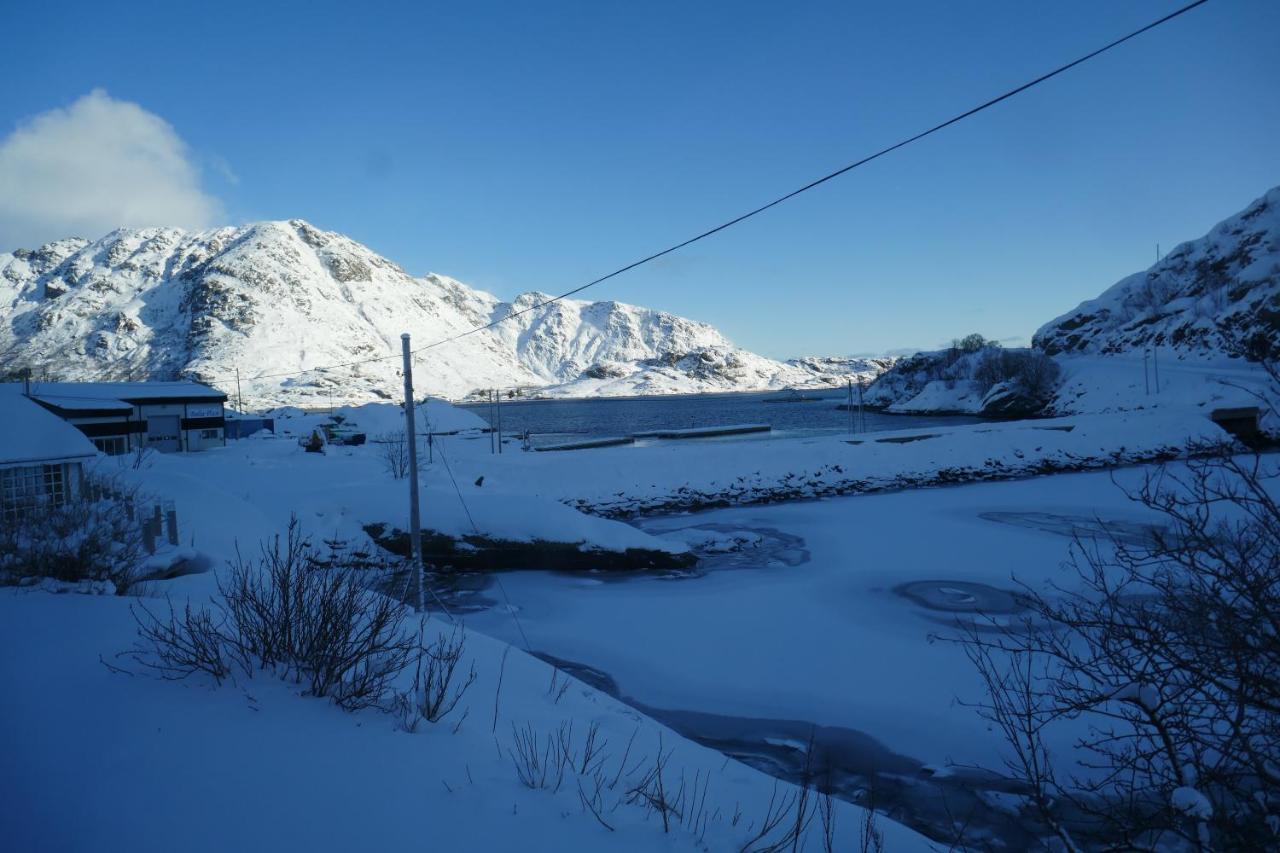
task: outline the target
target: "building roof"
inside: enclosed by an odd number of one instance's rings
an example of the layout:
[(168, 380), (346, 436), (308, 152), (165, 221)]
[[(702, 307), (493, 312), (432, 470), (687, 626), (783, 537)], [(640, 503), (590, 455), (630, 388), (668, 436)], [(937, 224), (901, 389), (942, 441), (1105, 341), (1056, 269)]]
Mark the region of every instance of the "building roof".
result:
[[(83, 405), (77, 408), (101, 409), (104, 402), (117, 405), (160, 401), (197, 400), (211, 402), (223, 402), (227, 400), (226, 394), (212, 387), (193, 381), (149, 382), (31, 382), (29, 391), (33, 397), (38, 397), (61, 409), (70, 410), (77, 407), (67, 405), (78, 399)], [(22, 387), (21, 383), (9, 383), (20, 392)]]
[(98, 452), (89, 439), (78, 429), (21, 394), (5, 394), (0, 400), (0, 467), (62, 462), (94, 457)]
[(88, 396), (68, 396), (44, 394), (37, 394), (33, 392), (31, 397), (46, 406), (71, 415), (80, 414), (114, 414), (127, 415), (132, 413), (134, 408), (132, 404), (121, 400), (104, 397), (100, 398)]

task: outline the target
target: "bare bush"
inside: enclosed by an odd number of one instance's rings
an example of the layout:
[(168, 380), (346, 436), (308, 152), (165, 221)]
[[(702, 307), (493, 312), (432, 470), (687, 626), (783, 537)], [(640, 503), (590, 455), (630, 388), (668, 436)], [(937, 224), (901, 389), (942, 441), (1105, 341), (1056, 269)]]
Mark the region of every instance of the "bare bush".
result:
[[(1164, 517), (1166, 524), (1141, 546), (1117, 539), (1105, 544), (1076, 542), (1071, 562), (1080, 589), (1025, 590), (1031, 616), (1012, 625), (971, 631), (964, 643), (988, 691), (978, 710), (1002, 732), (1011, 750), (1007, 768), (1027, 784), (1038, 820), (1070, 851), (1100, 846), (1129, 849), (1273, 849), (1280, 839), (1280, 514), (1274, 495), (1280, 470), (1260, 456), (1246, 459), (1225, 448), (1216, 454), (1152, 472), (1129, 497)], [(1059, 778), (1045, 745), (1046, 735), (1063, 721), (1082, 718), (1091, 724), (1073, 755), (1077, 769), (1068, 780)]]
[(361, 587), (357, 574), (339, 557), (322, 562), (293, 519), (283, 544), (278, 536), (261, 546), (260, 557), (252, 562), (238, 557), (219, 581), (219, 596), (207, 610), (187, 611), (183, 619), (161, 620), (144, 608), (135, 611), (141, 643), (130, 655), (164, 673), (207, 671), (219, 680), (231, 672), (229, 665), (221, 668), (211, 661), (233, 661), (249, 676), (260, 669), (306, 685), (311, 696), (328, 697), (348, 711), (384, 703), (393, 681), (407, 666), (417, 643), (403, 628), (406, 612), (400, 603)]
[(130, 653), (141, 665), (168, 680), (178, 680), (199, 672), (207, 673), (219, 684), (231, 675), (232, 669), (220, 623), (212, 612), (203, 608), (195, 610), (187, 602), (180, 616), (169, 602), (167, 619), (158, 617), (139, 601), (134, 612), (138, 624), (139, 636), (150, 653), (144, 654)]
[(508, 750), (519, 779), (527, 788), (559, 791), (567, 771), (573, 768), (571, 757), (561, 746), (563, 739), (563, 723), (559, 739), (550, 733), (546, 734), (540, 743), (537, 732), (530, 723), (519, 729), (513, 722), (513, 749)]
[(141, 520), (135, 517), (136, 508), (144, 501), (137, 488), (118, 479), (93, 473), (86, 475), (80, 487), (69, 500), (59, 504), (44, 501), (29, 505), (4, 507), (3, 522), (0, 526), (0, 581), (20, 582), (29, 578), (46, 578), (73, 583), (88, 581), (110, 582), (118, 594), (125, 594), (139, 576), (146, 552)]
[(627, 791), (626, 801), (630, 804), (640, 804), (646, 809), (660, 814), (665, 833), (670, 831), (672, 820), (680, 821), (682, 815), (678, 804), (669, 796), (666, 780), (666, 765), (670, 757), (670, 752), (664, 750), (660, 732), (657, 756), (653, 765), (640, 780)]
[(374, 438), (374, 442), (378, 448), (378, 456), (385, 470), (395, 479), (404, 479), (408, 474), (410, 469), (409, 448), (404, 431), (382, 433)]
[(999, 383), (1010, 382), (1021, 392), (1032, 399), (1046, 400), (1056, 388), (1060, 375), (1060, 367), (1052, 357), (1042, 352), (1033, 350), (1010, 350), (990, 347), (974, 367), (973, 378), (985, 393)]
[(406, 728), (413, 731), (419, 718), (432, 723), (439, 722), (451, 713), (477, 677), (473, 662), (465, 676), (454, 682), (465, 648), (465, 637), (457, 625), (450, 634), (441, 633), (436, 641), (428, 646), (419, 646), (415, 658), (415, 674), (412, 686), (401, 698), (402, 715), (406, 717), (405, 722)]

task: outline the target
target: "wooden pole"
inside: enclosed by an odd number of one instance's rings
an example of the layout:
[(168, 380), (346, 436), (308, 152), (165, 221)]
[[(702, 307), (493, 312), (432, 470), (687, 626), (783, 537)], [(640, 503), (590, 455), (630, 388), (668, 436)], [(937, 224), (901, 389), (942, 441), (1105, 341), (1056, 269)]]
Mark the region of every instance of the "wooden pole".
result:
[(412, 369), (410, 339), (409, 333), (402, 333), (402, 348), (406, 428), (406, 438), (408, 443), (409, 465), (409, 499), (411, 546), (412, 559), (416, 576), (416, 612), (425, 613), (424, 589), (425, 585), (421, 545), (421, 535), (415, 416), (412, 379)]
[(855, 432), (855, 415), (853, 399), (853, 390), (852, 377), (847, 377), (847, 406), (849, 414), (849, 429), (851, 435)]
[(865, 417), (865, 413), (863, 397), (864, 384), (862, 378), (859, 378), (858, 387), (858, 411), (860, 431), (866, 433)]

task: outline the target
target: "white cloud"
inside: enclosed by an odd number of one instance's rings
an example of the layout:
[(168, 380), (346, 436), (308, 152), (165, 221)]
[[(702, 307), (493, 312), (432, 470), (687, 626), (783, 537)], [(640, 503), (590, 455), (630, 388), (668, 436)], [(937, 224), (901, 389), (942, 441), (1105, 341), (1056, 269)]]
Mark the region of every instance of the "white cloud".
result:
[(72, 236), (94, 239), (117, 227), (173, 226), (198, 229), (218, 223), (223, 214), (221, 202), (201, 190), (199, 171), (193, 164), (186, 145), (170, 124), (134, 103), (114, 99), (103, 90), (95, 90), (65, 108), (50, 110), (24, 123), (0, 143), (0, 251), (21, 247), (34, 248), (51, 240)]

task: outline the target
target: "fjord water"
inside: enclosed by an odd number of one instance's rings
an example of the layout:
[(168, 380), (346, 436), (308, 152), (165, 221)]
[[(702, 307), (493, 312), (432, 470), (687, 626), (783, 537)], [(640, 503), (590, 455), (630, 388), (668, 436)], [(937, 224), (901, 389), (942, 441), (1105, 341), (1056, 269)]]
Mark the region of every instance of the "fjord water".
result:
[[(649, 430), (696, 428), (740, 424), (770, 424), (772, 433), (728, 437), (733, 441), (849, 432), (850, 413), (836, 408), (848, 398), (843, 390), (802, 391), (804, 401), (793, 401), (790, 392), (729, 393), (612, 398), (504, 400), (501, 407), (502, 432), (512, 435), (529, 432), (534, 445), (551, 443), (573, 437), (585, 438), (628, 435)], [(946, 424), (974, 423), (982, 419), (964, 416), (930, 416), (896, 415), (867, 411), (863, 415), (866, 431), (898, 430)], [(487, 402), (464, 406), (488, 421), (494, 420)]]

